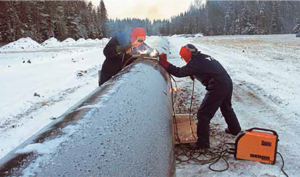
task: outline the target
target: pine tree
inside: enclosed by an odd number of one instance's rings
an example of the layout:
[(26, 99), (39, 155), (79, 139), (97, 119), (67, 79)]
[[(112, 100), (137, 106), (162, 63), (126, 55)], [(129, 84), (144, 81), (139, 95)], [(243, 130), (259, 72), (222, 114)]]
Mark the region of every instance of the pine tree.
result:
[(44, 1), (45, 2), (39, 2), (38, 5), (39, 3), (38, 9), (40, 18), (39, 23), (39, 28), (40, 26), (39, 32), (40, 36), (39, 41), (44, 41), (48, 39), (54, 35), (53, 32), (53, 23), (52, 25), (53, 20), (51, 19), (52, 17), (50, 16), (51, 12), (51, 2), (47, 1), (48, 2)]
[(8, 22), (9, 24), (8, 19), (8, 15), (7, 10), (8, 2), (4, 1), (0, 1), (0, 43), (7, 43), (9, 41), (8, 38), (8, 25), (9, 27)]
[(297, 23), (295, 27), (294, 27), (292, 32), (295, 33), (299, 33), (300, 31), (300, 18), (298, 18), (297, 21)]
[(18, 11), (17, 10), (18, 6), (19, 7), (20, 2), (15, 1), (11, 1), (7, 3), (7, 7), (6, 11), (7, 15), (7, 38), (8, 42), (14, 41), (18, 39), (22, 36), (22, 25), (20, 21), (19, 16), (20, 16)]
[(229, 9), (228, 7), (225, 13), (224, 26), (224, 34), (231, 34), (230, 31), (231, 28), (233, 23), (233, 12), (232, 3), (229, 4)]
[(104, 2), (104, 0), (101, 0), (100, 3), (100, 18), (101, 26), (101, 30), (103, 34), (103, 37), (107, 37), (109, 36), (108, 23), (108, 16), (106, 8)]
[(272, 34), (276, 34), (280, 33), (280, 25), (278, 13), (278, 2), (274, 2), (276, 1), (272, 2), (272, 12), (271, 27), (271, 32)]
[(61, 1), (54, 1), (55, 3), (55, 10), (53, 15), (54, 27), (54, 37), (61, 41), (66, 39), (68, 36), (68, 28), (67, 30), (66, 25), (67, 17), (66, 17), (64, 12), (65, 10), (64, 3)]

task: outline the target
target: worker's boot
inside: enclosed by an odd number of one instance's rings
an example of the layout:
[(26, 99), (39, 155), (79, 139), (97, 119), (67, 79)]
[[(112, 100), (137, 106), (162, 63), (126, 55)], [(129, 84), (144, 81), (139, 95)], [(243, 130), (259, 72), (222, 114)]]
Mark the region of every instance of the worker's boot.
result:
[(225, 130), (225, 133), (230, 134), (235, 136), (239, 134), (239, 132), (237, 133), (231, 133), (227, 127)]

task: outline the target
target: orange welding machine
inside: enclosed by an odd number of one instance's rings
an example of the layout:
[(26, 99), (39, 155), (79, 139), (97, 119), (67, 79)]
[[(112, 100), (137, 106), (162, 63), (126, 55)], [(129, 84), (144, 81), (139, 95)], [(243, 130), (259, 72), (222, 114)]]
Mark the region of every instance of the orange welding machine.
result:
[(270, 164), (274, 165), (276, 161), (277, 148), (278, 142), (278, 135), (275, 131), (267, 129), (257, 128), (251, 128), (251, 129), (244, 131), (243, 131), (237, 136), (235, 144), (235, 158), (238, 159), (249, 160), (254, 161), (258, 161), (263, 163)]

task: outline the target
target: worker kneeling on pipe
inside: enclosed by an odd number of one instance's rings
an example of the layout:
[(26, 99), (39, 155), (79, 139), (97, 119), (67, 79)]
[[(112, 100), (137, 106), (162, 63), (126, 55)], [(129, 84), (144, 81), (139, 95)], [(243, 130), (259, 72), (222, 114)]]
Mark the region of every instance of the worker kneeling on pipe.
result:
[(130, 52), (135, 48), (141, 45), (146, 39), (146, 33), (144, 28), (135, 28), (129, 33), (125, 32), (119, 33), (110, 40), (104, 49), (103, 53), (106, 57), (106, 58), (102, 66), (102, 68), (99, 82), (99, 86), (106, 82), (120, 71), (127, 65), (128, 65), (132, 62), (130, 62), (131, 57)]
[(198, 119), (197, 132), (198, 140), (194, 147), (196, 149), (206, 149), (210, 147), (209, 136), (209, 125), (211, 120), (215, 114), (218, 109), (220, 108), (223, 115), (228, 126), (225, 131), (225, 132), (230, 134), (237, 135), (241, 130), (240, 124), (232, 107), (231, 101), (232, 97), (233, 86), (232, 81), (230, 77), (227, 72), (219, 62), (210, 56), (204, 54), (198, 51), (196, 47), (191, 44), (189, 44), (181, 48), (180, 55), (185, 62), (187, 63), (186, 66), (180, 68), (175, 66), (171, 64), (167, 61), (167, 55), (163, 53), (160, 55), (159, 64), (165, 68), (169, 73), (177, 77), (182, 77), (191, 76), (192, 79), (196, 78), (198, 80), (206, 87), (207, 92), (198, 111), (197, 118)]

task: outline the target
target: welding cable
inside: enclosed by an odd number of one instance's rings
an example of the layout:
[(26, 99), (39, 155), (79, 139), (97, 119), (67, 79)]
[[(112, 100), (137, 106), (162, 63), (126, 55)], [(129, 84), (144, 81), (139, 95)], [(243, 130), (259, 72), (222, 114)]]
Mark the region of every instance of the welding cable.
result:
[[(173, 113), (173, 118), (175, 126), (175, 133), (176, 141), (177, 141), (179, 145), (179, 149), (181, 150), (180, 154), (177, 150), (176, 155), (176, 161), (178, 161), (180, 162), (176, 164), (178, 164), (191, 161), (191, 154), (188, 153), (190, 152), (180, 146), (182, 144), (178, 134), (178, 124), (177, 119), (175, 115), (176, 115), (175, 105), (175, 101), (177, 97), (177, 93), (176, 91), (174, 95), (172, 80), (174, 81), (175, 87), (176, 89), (177, 87), (177, 83), (175, 79), (170, 75), (171, 79), (171, 91), (172, 103)], [(188, 158), (184, 160), (179, 158), (179, 156), (184, 156)]]
[[(228, 170), (229, 166), (227, 159), (226, 159), (229, 155), (228, 149), (226, 145), (231, 145), (231, 143), (227, 143), (223, 144), (220, 148), (212, 149), (205, 151), (192, 149), (189, 145), (185, 145), (181, 143), (178, 133), (178, 128), (176, 116), (175, 104), (177, 97), (177, 92), (173, 93), (174, 91), (172, 80), (174, 81), (175, 87), (176, 89), (177, 87), (177, 81), (170, 74), (171, 80), (171, 88), (172, 106), (174, 114), (173, 116), (176, 132), (175, 130), (175, 135), (177, 138), (177, 142), (179, 143), (176, 149), (175, 148), (176, 160), (176, 164), (187, 163), (191, 161), (193, 161), (202, 165), (209, 164), (209, 169), (216, 172), (222, 172)], [(193, 104), (194, 90), (195, 84), (193, 80), (193, 87), (191, 97), (191, 102), (189, 112), (189, 118), (191, 130), (195, 139), (196, 139), (194, 132), (191, 125), (192, 106)], [(213, 169), (212, 166), (220, 161), (222, 158), (226, 163), (226, 167), (225, 169), (217, 170)], [(178, 156), (182, 156), (186, 158), (187, 159), (183, 159)], [(225, 147), (227, 149), (222, 149)]]
[(283, 156), (282, 157), (281, 153), (277, 152), (277, 154), (281, 157), (282, 161), (282, 165), (281, 170), (284, 174), (286, 177), (290, 177), (288, 175), (284, 170), (284, 162), (285, 164)]
[(189, 111), (189, 116), (190, 128), (193, 136), (196, 141), (197, 139), (197, 137), (196, 139), (195, 134), (192, 127), (192, 119), (191, 121), (192, 108), (194, 96), (195, 82), (193, 79), (193, 83), (192, 90), (191, 99)]
[[(192, 119), (191, 121), (192, 115), (192, 109), (194, 96), (195, 82), (193, 79), (193, 83), (191, 95), (191, 100), (189, 110), (189, 118), (190, 128), (193, 136), (196, 141), (197, 139), (195, 135), (194, 131), (192, 127)], [(174, 79), (175, 78), (171, 76), (171, 77), (175, 84), (175, 88), (177, 88), (177, 81)], [(176, 95), (177, 97), (177, 92)], [(175, 99), (176, 101), (176, 96)]]
[[(178, 143), (178, 147), (181, 152), (179, 154), (178, 150), (174, 153), (176, 153), (176, 161), (180, 162), (176, 164), (178, 164), (191, 161), (191, 157), (192, 153), (191, 154), (190, 149), (182, 148), (182, 144), (178, 134), (178, 124), (175, 114), (176, 116), (175, 103), (177, 101), (173, 101), (177, 99), (177, 93), (176, 91), (174, 95), (174, 90), (172, 82), (172, 79), (175, 85), (175, 88), (177, 88), (177, 81), (170, 75), (169, 75), (171, 79), (170, 78), (171, 90), (171, 95), (173, 114), (174, 112), (173, 116), (175, 127), (175, 137), (178, 139), (176, 140)], [(184, 156), (188, 158), (184, 160), (179, 158), (179, 156)]]
[[(199, 158), (203, 156), (206, 158), (207, 154), (208, 156), (207, 152), (203, 152), (194, 150), (189, 147), (186, 146), (181, 143), (178, 133), (178, 125), (177, 120), (175, 115), (176, 113), (175, 107), (175, 103), (177, 98), (177, 93), (176, 91), (174, 95), (174, 88), (171, 80), (171, 88), (172, 106), (174, 114), (173, 116), (174, 120), (175, 128), (175, 137), (177, 138), (178, 146), (176, 153), (176, 159), (178, 162), (177, 164), (188, 162), (192, 160), (199, 163), (203, 164), (207, 164), (212, 162), (212, 160), (216, 159), (216, 157), (212, 158), (211, 157), (215, 155), (214, 154), (210, 154), (210, 156), (208, 160), (199, 160)], [(194, 83), (193, 81), (192, 99), (191, 97), (190, 112), (189, 117), (190, 125), (191, 127), (191, 122), (192, 106), (192, 101), (194, 93)], [(174, 83), (175, 84), (175, 88), (177, 88), (177, 82), (174, 77), (170, 76)], [(188, 159), (183, 159), (179, 158), (179, 156), (183, 156), (187, 158)], [(197, 139), (196, 138), (192, 129), (192, 127), (191, 130), (195, 139)]]
[[(217, 172), (223, 172), (229, 169), (229, 164), (226, 158), (226, 154), (228, 153), (227, 150), (225, 150), (221, 152), (219, 156), (214, 162), (209, 165), (209, 169), (212, 171)], [(218, 169), (213, 169), (212, 166), (220, 161), (222, 158), (224, 162), (225, 160), (226, 166), (226, 168), (224, 169), (216, 170)]]
[[(180, 144), (181, 144), (180, 139), (178, 133), (178, 128), (176, 116), (175, 117), (176, 111), (174, 105), (175, 104), (174, 100), (176, 100), (177, 94), (176, 92), (174, 96), (173, 89), (173, 85), (171, 79), (175, 79), (170, 75), (169, 74), (170, 78), (171, 92), (172, 110), (173, 108), (173, 118), (175, 126), (175, 135), (177, 140), (176, 141)], [(175, 83), (175, 88), (177, 85), (175, 81)]]

